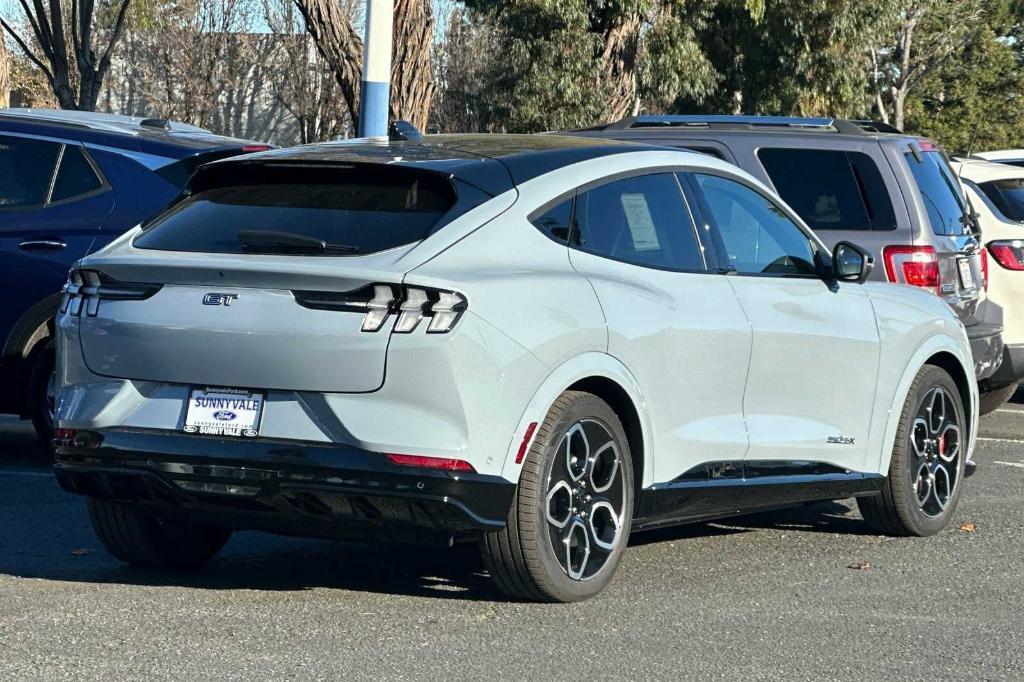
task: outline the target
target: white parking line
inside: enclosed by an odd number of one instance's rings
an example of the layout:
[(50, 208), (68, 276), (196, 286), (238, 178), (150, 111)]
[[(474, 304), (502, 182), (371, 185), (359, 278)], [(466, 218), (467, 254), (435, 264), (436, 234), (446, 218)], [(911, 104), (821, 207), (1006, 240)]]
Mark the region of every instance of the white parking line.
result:
[(992, 463), (999, 464), (1020, 468), (1024, 469), (1024, 463), (1005, 462), (999, 461), (995, 461)]
[(983, 437), (978, 437), (977, 441), (988, 442), (998, 442), (1005, 443), (1024, 444), (1024, 439), (997, 438)]
[(30, 477), (47, 477), (52, 478), (54, 473), (48, 472), (13, 471), (11, 470), (0, 470), (0, 476), (4, 475)]

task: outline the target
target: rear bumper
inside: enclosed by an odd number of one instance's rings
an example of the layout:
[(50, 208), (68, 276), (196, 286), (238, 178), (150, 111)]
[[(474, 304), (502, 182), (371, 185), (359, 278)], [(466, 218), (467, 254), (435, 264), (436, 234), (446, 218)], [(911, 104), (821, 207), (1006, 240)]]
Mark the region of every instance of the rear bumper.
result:
[(969, 339), (973, 358), (976, 377), (979, 382), (987, 379), (995, 374), (1003, 360), (1002, 325), (980, 322), (966, 328), (966, 332)]
[(226, 439), (155, 432), (115, 430), (80, 432), (73, 442), (58, 447), (54, 469), (58, 482), (65, 491), (94, 497), (135, 501), (163, 515), (229, 527), (312, 537), (433, 543), (503, 527), (516, 486), (501, 477), (406, 468), (393, 465), (381, 454), (352, 447), (281, 441)]
[(1013, 384), (1020, 383), (1024, 378), (1024, 344), (1004, 345), (1001, 364), (995, 372), (981, 384), (982, 391), (998, 389)]

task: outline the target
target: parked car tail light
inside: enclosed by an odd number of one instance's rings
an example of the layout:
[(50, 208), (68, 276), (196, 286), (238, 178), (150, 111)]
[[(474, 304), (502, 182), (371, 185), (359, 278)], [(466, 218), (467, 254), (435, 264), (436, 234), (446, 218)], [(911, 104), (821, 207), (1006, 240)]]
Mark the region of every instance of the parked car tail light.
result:
[(387, 459), (393, 464), (406, 467), (443, 470), (460, 472), (475, 473), (474, 467), (467, 461), (455, 459), (413, 455), (387, 454)]
[(989, 270), (988, 251), (983, 247), (980, 252), (981, 265), (983, 280), (983, 287), (986, 292), (988, 290), (989, 278)]
[(75, 269), (69, 273), (69, 278), (63, 289), (63, 295), (60, 307), (60, 314), (69, 313), (73, 316), (81, 316), (84, 311), (85, 316), (94, 317), (98, 314), (100, 303), (105, 300), (134, 301), (147, 299), (161, 289), (160, 284), (126, 283), (117, 281), (97, 271), (86, 269), (81, 270)]
[(1005, 269), (1016, 271), (1024, 271), (1024, 241), (1020, 240), (1001, 240), (988, 243), (988, 250), (996, 262)]
[(301, 305), (310, 309), (356, 312), (365, 312), (360, 330), (372, 333), (380, 331), (393, 315), (397, 316), (393, 333), (412, 333), (424, 319), (428, 319), (427, 333), (446, 333), (451, 331), (468, 307), (465, 297), (460, 293), (424, 287), (405, 287), (389, 284), (373, 284), (352, 292), (343, 293), (329, 292), (293, 291), (296, 301)]
[(934, 293), (940, 294), (940, 282), (937, 255), (933, 246), (901, 246), (886, 246), (883, 250), (883, 258), (887, 277), (890, 282), (906, 284), (930, 290)]

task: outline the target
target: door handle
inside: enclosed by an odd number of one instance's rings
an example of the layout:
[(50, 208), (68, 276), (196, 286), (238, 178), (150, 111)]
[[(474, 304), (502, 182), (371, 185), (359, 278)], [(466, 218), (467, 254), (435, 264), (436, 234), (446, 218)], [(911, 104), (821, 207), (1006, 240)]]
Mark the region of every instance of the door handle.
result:
[(54, 251), (66, 248), (66, 242), (56, 239), (41, 239), (39, 240), (27, 240), (20, 243), (19, 247), (24, 250), (34, 251), (47, 250)]

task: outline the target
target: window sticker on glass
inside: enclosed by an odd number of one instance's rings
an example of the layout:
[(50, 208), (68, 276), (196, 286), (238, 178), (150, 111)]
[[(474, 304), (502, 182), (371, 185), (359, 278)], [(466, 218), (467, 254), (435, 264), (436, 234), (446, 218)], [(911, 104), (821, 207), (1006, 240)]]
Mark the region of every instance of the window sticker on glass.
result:
[(659, 250), (660, 246), (655, 227), (645, 195), (641, 193), (629, 193), (620, 195), (620, 200), (632, 238), (634, 250), (638, 252)]

